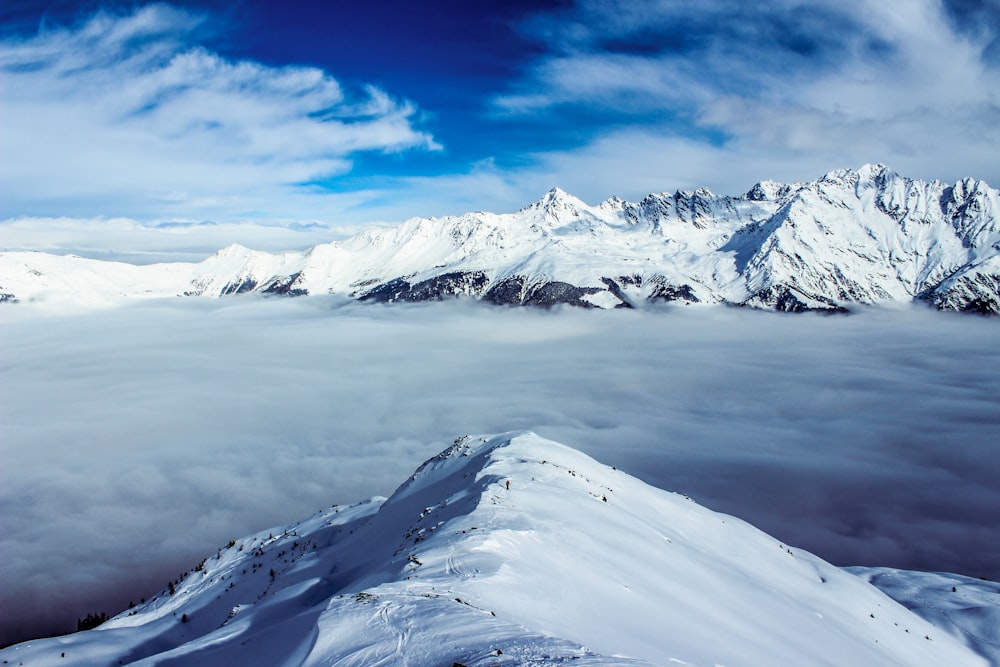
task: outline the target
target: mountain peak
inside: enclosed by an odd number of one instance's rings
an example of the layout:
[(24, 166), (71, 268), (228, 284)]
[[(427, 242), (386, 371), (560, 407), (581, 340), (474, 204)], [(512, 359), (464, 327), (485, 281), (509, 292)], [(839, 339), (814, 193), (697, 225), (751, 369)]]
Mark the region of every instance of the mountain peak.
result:
[(243, 256), (254, 252), (253, 250), (239, 243), (232, 243), (217, 251), (215, 255), (219, 257), (224, 257)]
[(892, 173), (892, 170), (882, 163), (866, 163), (857, 169), (857, 173), (863, 178), (873, 178), (888, 173)]
[(408, 496), (425, 487), (441, 483), (445, 479), (459, 471), (469, 469), (478, 476), (493, 452), (509, 446), (518, 437), (538, 437), (530, 432), (512, 432), (485, 437), (462, 436), (456, 439), (451, 446), (424, 462), (403, 485), (402, 484), (390, 498), (392, 502)]
[(743, 198), (752, 201), (776, 201), (787, 194), (793, 189), (792, 185), (785, 184), (770, 180), (764, 180), (757, 183), (743, 195)]
[[(984, 182), (967, 179), (950, 186), (899, 177), (883, 164), (867, 164), (855, 170), (835, 170), (812, 182), (787, 185), (764, 180), (739, 198), (715, 196), (706, 188), (647, 196), (636, 205), (614, 198), (592, 207), (557, 186), (519, 212), (504, 214), (477, 213), (433, 219), (413, 218), (396, 227), (364, 231), (350, 238), (324, 246), (322, 252), (271, 254), (232, 244), (200, 264), (115, 267), (103, 262), (0, 252), (0, 300), (7, 302), (60, 299), (106, 303), (126, 297), (225, 296), (247, 292), (279, 295), (334, 294), (382, 302), (439, 300), (457, 295), (498, 304), (552, 306), (559, 302), (583, 307), (628, 308), (659, 301), (739, 304), (768, 309), (841, 311), (853, 304), (875, 304), (890, 301), (927, 301), (939, 308), (1000, 313), (1000, 295), (986, 258), (998, 256), (1000, 195)], [(796, 226), (783, 224), (790, 214)]]
[(520, 210), (522, 211), (533, 210), (539, 210), (552, 213), (558, 213), (564, 211), (570, 211), (588, 208), (588, 205), (580, 199), (558, 187), (553, 187), (547, 192), (537, 201)]
[(877, 182), (884, 181), (895, 175), (895, 172), (885, 165), (881, 163), (867, 163), (856, 169), (844, 168), (833, 170), (824, 175), (820, 180), (824, 182), (843, 183), (850, 185), (856, 185), (862, 182)]
[(403, 655), (423, 664), (650, 665), (670, 660), (686, 664), (824, 664), (835, 654), (843, 664), (983, 664), (959, 642), (894, 602), (863, 580), (806, 552), (789, 547), (740, 520), (705, 509), (684, 496), (660, 490), (569, 447), (526, 432), (463, 437), (425, 463), (388, 499), (328, 510), (298, 523), (236, 540), (154, 598), (110, 620), (99, 630), (32, 642), (0, 652), (27, 664), (85, 664), (99, 654), (101, 664), (144, 659), (192, 664), (396, 664)]

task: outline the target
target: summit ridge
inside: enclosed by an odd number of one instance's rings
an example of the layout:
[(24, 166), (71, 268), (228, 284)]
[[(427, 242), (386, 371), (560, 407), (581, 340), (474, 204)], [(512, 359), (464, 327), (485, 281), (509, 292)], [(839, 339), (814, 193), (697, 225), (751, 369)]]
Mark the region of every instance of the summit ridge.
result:
[(650, 194), (635, 203), (612, 197), (594, 207), (555, 187), (538, 201), (513, 213), (478, 212), (439, 218), (413, 218), (393, 228), (366, 230), (346, 240), (316, 246), (306, 251), (272, 254), (233, 245), (199, 263), (167, 263), (142, 266), (31, 252), (0, 252), (0, 293), (5, 301), (57, 300), (107, 304), (126, 298), (194, 296), (214, 298), (244, 293), (293, 296), (333, 294), (374, 302), (423, 301), (462, 297), (509, 305), (635, 308), (658, 302), (738, 305), (780, 311), (841, 311), (857, 305), (921, 302), (942, 310), (1000, 314), (1000, 192), (981, 181), (967, 178), (951, 185), (902, 177), (884, 165), (865, 165), (860, 168), (834, 170), (811, 182), (784, 184), (763, 180), (741, 196), (719, 196), (706, 189)]
[(739, 519), (703, 508), (687, 497), (657, 489), (566, 446), (525, 431), (482, 436), (464, 436), (424, 464), (389, 497), (322, 511), (302, 521), (231, 541), (151, 599), (87, 632), (25, 643), (0, 651), (0, 658), (35, 665), (159, 664), (328, 665), (367, 667), (374, 665), (586, 665), (741, 664), (988, 665), (952, 634), (899, 605), (867, 581), (868, 571), (852, 574), (771, 537)]

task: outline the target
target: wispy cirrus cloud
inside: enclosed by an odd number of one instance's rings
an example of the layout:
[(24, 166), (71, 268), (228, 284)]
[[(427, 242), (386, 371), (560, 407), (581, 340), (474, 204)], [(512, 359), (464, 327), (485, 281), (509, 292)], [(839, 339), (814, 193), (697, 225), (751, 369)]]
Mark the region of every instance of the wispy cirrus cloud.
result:
[(451, 172), (384, 179), (377, 187), (397, 196), (367, 198), (364, 211), (380, 219), (400, 218), (400, 201), (412, 215), (440, 215), (472, 210), (514, 211), (556, 184), (593, 204), (613, 195), (636, 200), (648, 193), (708, 186), (718, 193), (738, 195), (763, 178), (789, 182), (815, 179), (832, 169), (881, 162), (910, 177), (951, 181), (970, 176), (1000, 183), (1000, 50), (1000, 7), (994, 3), (922, 0), (902, 4), (781, 1), (759, 4), (725, 0), (691, 3), (674, 0), (581, 0), (571, 6), (537, 12), (521, 22), (521, 33), (534, 39), (541, 50), (503, 90), (487, 102), (494, 122), (516, 126), (533, 140)]
[(430, 135), (417, 128), (419, 109), (373, 86), (345, 87), (328, 73), (315, 67), (276, 67), (249, 60), (230, 60), (203, 46), (211, 28), (206, 17), (165, 5), (148, 5), (129, 14), (98, 13), (76, 26), (41, 30), (29, 38), (8, 38), (0, 43), (0, 70), (3, 76), (0, 184), (5, 193), (3, 208), (6, 215), (129, 215), (141, 217), (200, 216), (313, 217), (320, 208), (309, 182), (350, 171), (354, 154), (366, 151), (436, 150), (439, 146)]
[[(832, 168), (881, 161), (911, 176), (953, 180), (970, 175), (1000, 181), (996, 155), (1000, 148), (1000, 60), (995, 55), (1000, 29), (1000, 7), (993, 3), (925, 0), (903, 3), (866, 2), (850, 4), (793, 0), (751, 5), (732, 0), (689, 3), (672, 0), (580, 0), (572, 9), (535, 15), (523, 28), (548, 47), (522, 78), (493, 100), (493, 112), (503, 118), (585, 116), (579, 132), (587, 138), (578, 146), (544, 154), (542, 162), (572, 164), (575, 153), (587, 157), (611, 134), (633, 138), (618, 145), (621, 154), (636, 150), (647, 174), (677, 172), (679, 159), (690, 159), (717, 175), (702, 184), (736, 193), (763, 177), (797, 180), (814, 177)], [(649, 143), (683, 148), (649, 155)], [(760, 158), (778, 165), (777, 172), (762, 173)], [(583, 159), (580, 172), (596, 166)], [(629, 194), (627, 184), (616, 193)], [(594, 193), (598, 199), (612, 192)]]
[[(593, 203), (615, 195), (636, 201), (648, 193), (707, 186), (721, 194), (740, 194), (761, 179), (808, 181), (836, 168), (882, 161), (906, 176), (951, 181), (970, 176), (1000, 184), (1000, 7), (995, 0), (915, 0), (905, 3), (780, 0), (756, 5), (727, 0), (688, 3), (677, 0), (582, 0), (515, 8), (520, 38), (535, 47), (491, 53), (488, 85), (470, 86), (470, 60), (456, 79), (442, 57), (429, 72), (420, 57), (408, 58), (417, 42), (377, 47), (400, 56), (378, 60), (395, 81), (420, 81), (408, 90), (420, 107), (372, 86), (344, 84), (323, 69), (228, 58), (212, 50), (214, 30), (239, 32), (225, 19), (154, 4), (129, 14), (98, 14), (72, 27), (45, 29), (29, 38), (0, 40), (0, 151), (0, 218), (130, 218), (151, 224), (166, 220), (233, 222), (249, 220), (322, 222), (338, 237), (356, 224), (480, 210), (511, 211), (527, 204), (556, 184)], [(312, 48), (310, 61), (336, 63), (338, 75), (367, 81), (373, 71), (351, 71), (353, 60)], [(469, 41), (441, 39), (434, 48), (461, 60)], [(347, 29), (334, 11), (325, 15), (333, 41)], [(402, 11), (390, 18), (394, 43), (411, 16)], [(61, 231), (33, 223), (44, 246)], [(273, 60), (294, 63), (301, 54), (292, 50)], [(246, 53), (269, 54), (256, 43)], [(277, 14), (294, 24), (298, 13)]]

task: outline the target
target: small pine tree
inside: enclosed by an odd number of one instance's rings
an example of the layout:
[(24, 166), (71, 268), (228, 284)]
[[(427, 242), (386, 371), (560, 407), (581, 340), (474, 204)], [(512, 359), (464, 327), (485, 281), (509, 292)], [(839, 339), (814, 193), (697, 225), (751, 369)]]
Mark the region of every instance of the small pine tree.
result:
[(92, 629), (97, 627), (108, 620), (108, 615), (104, 612), (99, 612), (97, 613), (88, 613), (86, 617), (77, 620), (77, 631), (83, 631)]

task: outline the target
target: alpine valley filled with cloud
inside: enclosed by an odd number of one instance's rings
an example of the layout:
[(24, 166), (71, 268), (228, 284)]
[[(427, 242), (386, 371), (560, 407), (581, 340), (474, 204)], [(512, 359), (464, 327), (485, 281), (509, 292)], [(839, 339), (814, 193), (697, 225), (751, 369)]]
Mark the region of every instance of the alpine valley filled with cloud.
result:
[(338, 3), (189, 0), (149, 4), (16, 0), (0, 7), (0, 648), (6, 665), (699, 665), (1000, 665), (1000, 6), (993, 0), (813, 1), (544, 0)]

